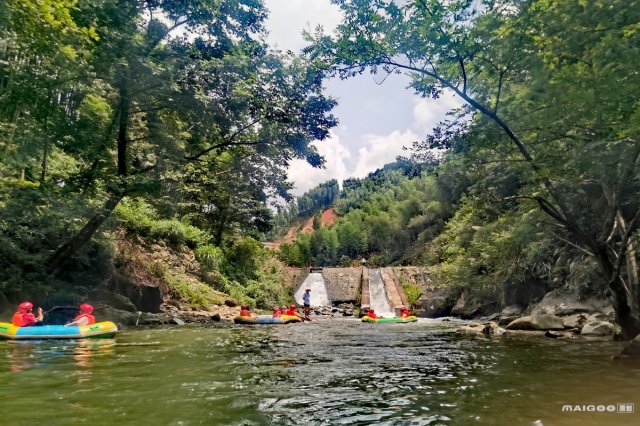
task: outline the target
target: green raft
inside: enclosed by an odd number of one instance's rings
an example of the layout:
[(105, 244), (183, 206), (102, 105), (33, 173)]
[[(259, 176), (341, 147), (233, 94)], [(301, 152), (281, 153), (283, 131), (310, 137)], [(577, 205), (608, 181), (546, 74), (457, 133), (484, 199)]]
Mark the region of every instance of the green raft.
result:
[(417, 316), (412, 316), (405, 318), (400, 317), (380, 318), (373, 319), (365, 315), (362, 319), (363, 322), (378, 323), (404, 323), (417, 322)]

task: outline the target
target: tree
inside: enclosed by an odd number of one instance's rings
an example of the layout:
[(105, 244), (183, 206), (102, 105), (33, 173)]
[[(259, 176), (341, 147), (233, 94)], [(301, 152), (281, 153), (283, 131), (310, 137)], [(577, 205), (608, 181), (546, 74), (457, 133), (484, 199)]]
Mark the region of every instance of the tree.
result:
[(639, 84), (637, 47), (640, 37), (638, 18), (639, 2), (607, 1), (582, 2), (575, 0), (558, 3), (542, 1), (462, 1), (418, 0), (401, 3), (390, 1), (342, 1), (336, 1), (346, 15), (335, 39), (319, 33), (313, 37), (314, 45), (307, 51), (322, 68), (346, 78), (365, 71), (389, 73), (406, 72), (412, 79), (412, 88), (421, 96), (437, 98), (445, 91), (454, 92), (466, 106), (436, 129), (421, 145), (423, 149), (436, 147), (481, 152), (485, 160), (504, 162), (521, 174), (521, 190), (513, 199), (536, 203), (557, 225), (558, 237), (574, 245), (597, 261), (604, 281), (612, 291), (616, 317), (627, 339), (640, 334), (640, 320), (635, 241), (640, 220), (639, 187), (637, 161), (640, 154), (637, 119), (640, 110), (637, 95)]
[[(309, 142), (324, 139), (335, 122), (329, 112), (335, 103), (321, 95), (321, 78), (300, 59), (270, 53), (260, 40), (265, 10), (260, 2), (252, 0), (165, 2), (127, 2), (110, 0), (96, 8), (92, 5), (78, 11), (79, 21), (97, 22), (99, 40), (91, 57), (90, 68), (81, 72), (77, 79), (93, 82), (94, 97), (105, 99), (111, 116), (100, 137), (89, 146), (82, 146), (83, 166), (70, 181), (79, 192), (90, 186), (99, 188), (104, 199), (103, 207), (48, 258), (48, 271), (55, 272), (92, 238), (124, 196), (174, 190), (172, 183), (181, 179), (185, 165), (196, 163), (201, 170), (214, 167), (219, 156), (225, 154), (261, 163), (267, 168), (253, 171), (279, 176), (279, 182), (266, 178), (272, 186), (264, 189), (263, 202), (272, 187), (281, 195), (287, 195), (284, 170), (292, 158), (304, 158), (316, 167), (323, 162)], [(80, 95), (88, 96), (88, 89)]]

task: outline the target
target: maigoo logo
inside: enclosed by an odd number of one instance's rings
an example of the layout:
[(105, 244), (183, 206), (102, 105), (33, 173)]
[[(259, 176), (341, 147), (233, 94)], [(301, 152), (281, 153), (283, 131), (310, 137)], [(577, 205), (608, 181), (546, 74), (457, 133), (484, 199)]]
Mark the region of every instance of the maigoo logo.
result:
[(601, 412), (615, 413), (634, 414), (634, 403), (618, 403), (616, 404), (610, 404), (606, 405), (602, 404), (597, 405), (593, 404), (585, 405), (584, 404), (572, 405), (567, 404), (562, 406), (562, 412)]

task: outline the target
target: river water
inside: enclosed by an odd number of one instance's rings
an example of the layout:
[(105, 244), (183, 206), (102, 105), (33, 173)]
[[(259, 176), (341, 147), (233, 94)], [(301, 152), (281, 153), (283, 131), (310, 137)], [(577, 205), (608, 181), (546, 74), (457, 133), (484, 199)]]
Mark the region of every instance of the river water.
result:
[[(640, 364), (611, 360), (622, 348), (620, 343), (580, 340), (566, 341), (527, 336), (490, 338), (465, 336), (454, 332), (459, 321), (423, 320), (409, 324), (367, 324), (354, 319), (316, 320), (308, 323), (274, 326), (246, 326), (224, 325), (126, 329), (116, 339), (76, 341), (0, 342), (0, 424), (5, 425), (310, 425), (321, 424), (444, 425), (640, 425)], [(561, 412), (564, 404), (618, 405), (633, 402), (636, 413), (598, 412)]]

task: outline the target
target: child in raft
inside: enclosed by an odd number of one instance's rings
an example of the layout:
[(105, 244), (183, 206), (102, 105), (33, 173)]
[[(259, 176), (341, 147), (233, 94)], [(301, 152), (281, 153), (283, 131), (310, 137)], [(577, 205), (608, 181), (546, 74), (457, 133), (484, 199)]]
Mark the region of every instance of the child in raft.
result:
[(38, 308), (38, 314), (36, 317), (32, 312), (33, 308), (33, 304), (30, 302), (24, 302), (18, 305), (18, 312), (15, 312), (12, 318), (12, 325), (19, 327), (25, 327), (42, 325), (44, 315), (41, 307)]
[(274, 311), (272, 316), (273, 318), (277, 318), (281, 317), (281, 312), (280, 308), (276, 307), (274, 307), (273, 310)]
[(94, 309), (92, 305), (84, 303), (85, 304), (80, 305), (80, 313), (76, 316), (72, 322), (65, 324), (65, 326), (75, 326), (92, 325), (96, 322), (95, 318), (92, 314)]
[(300, 317), (300, 316), (297, 312), (297, 306), (292, 304), (288, 310), (286, 310), (285, 315), (291, 316), (295, 316)]
[(411, 316), (410, 312), (408, 311), (406, 307), (402, 306), (400, 309), (400, 314), (401, 318), (407, 318)]

